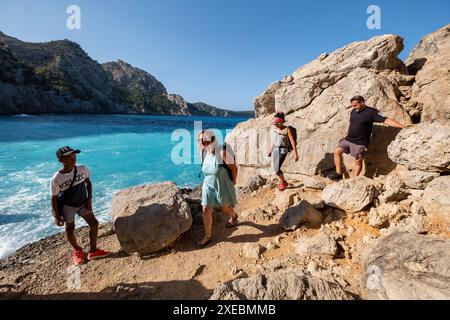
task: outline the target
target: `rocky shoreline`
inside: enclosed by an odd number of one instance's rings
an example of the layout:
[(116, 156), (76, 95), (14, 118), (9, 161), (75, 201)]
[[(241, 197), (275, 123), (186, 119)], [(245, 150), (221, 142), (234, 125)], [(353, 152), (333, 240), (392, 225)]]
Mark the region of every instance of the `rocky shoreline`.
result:
[[(197, 190), (180, 190), (170, 183), (145, 186), (146, 190), (161, 191), (163, 184), (182, 196), (187, 205), (192, 225), (173, 242), (163, 248), (152, 248), (153, 253), (134, 253), (121, 243), (112, 223), (101, 225), (99, 245), (115, 252), (111, 258), (90, 262), (80, 267), (82, 285), (77, 290), (67, 287), (68, 271), (71, 266), (70, 251), (63, 234), (54, 235), (23, 247), (12, 256), (0, 262), (0, 299), (295, 299), (449, 299), (450, 233), (443, 222), (430, 217), (419, 208), (417, 213), (412, 213), (414, 205), (411, 195), (399, 202), (385, 204), (386, 210), (379, 210), (371, 204), (356, 212), (347, 212), (329, 205), (322, 190), (304, 186), (304, 182), (297, 182), (284, 192), (275, 191), (275, 182), (258, 176), (239, 188), (239, 200), (240, 226), (231, 231), (224, 227), (225, 219), (219, 212), (215, 212), (214, 245), (200, 250), (193, 246), (194, 240), (201, 236), (203, 231)], [(77, 235), (84, 247), (88, 245), (88, 228), (77, 229)], [(163, 223), (153, 229), (158, 236), (168, 231)], [(343, 187), (343, 183), (339, 184), (323, 181), (326, 189)], [(153, 243), (154, 239), (141, 239), (137, 234), (138, 240)], [(337, 193), (336, 204), (343, 197), (342, 193)], [(359, 195), (353, 194), (351, 199), (355, 204)], [(135, 226), (133, 230), (138, 234), (142, 228)], [(316, 214), (320, 216), (319, 225), (314, 218)], [(367, 182), (364, 177), (356, 185)], [(382, 183), (386, 179), (379, 179), (375, 183)]]

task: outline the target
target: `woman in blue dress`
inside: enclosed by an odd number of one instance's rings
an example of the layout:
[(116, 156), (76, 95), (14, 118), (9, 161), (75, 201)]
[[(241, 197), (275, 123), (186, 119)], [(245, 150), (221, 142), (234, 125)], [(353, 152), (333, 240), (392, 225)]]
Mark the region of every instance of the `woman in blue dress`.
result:
[(224, 145), (218, 145), (216, 138), (213, 132), (209, 130), (204, 130), (198, 136), (198, 140), (201, 152), (202, 162), (202, 171), (205, 177), (202, 187), (202, 196), (203, 218), (205, 232), (205, 236), (194, 244), (199, 247), (203, 247), (211, 242), (213, 217), (212, 214), (213, 208), (220, 208), (222, 212), (231, 217), (225, 227), (236, 227), (238, 216), (234, 211), (237, 201), (235, 186), (237, 177), (237, 168), (232, 150)]

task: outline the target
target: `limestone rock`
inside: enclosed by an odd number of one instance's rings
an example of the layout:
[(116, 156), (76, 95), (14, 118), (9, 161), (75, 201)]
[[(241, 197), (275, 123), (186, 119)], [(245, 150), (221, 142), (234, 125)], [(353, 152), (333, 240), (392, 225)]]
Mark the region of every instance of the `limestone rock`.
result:
[(256, 208), (250, 209), (245, 211), (241, 213), (241, 217), (246, 219), (256, 221), (261, 220), (265, 220), (270, 218), (271, 214), (270, 214), (262, 207), (258, 207)]
[(421, 121), (430, 122), (437, 120), (450, 120), (450, 74), (448, 70), (450, 69), (450, 24), (439, 30), (423, 38), (413, 50), (406, 61), (409, 71), (415, 75), (415, 82), (412, 88), (412, 94), (411, 101), (417, 104), (417, 109), (421, 110)]
[(312, 276), (298, 269), (290, 269), (288, 270), (281, 270), (266, 274), (261, 274), (251, 278), (234, 280), (230, 283), (224, 283), (215, 288), (210, 300), (354, 300), (355, 298), (352, 294), (347, 292), (338, 284), (325, 281), (317, 277)]
[(310, 238), (306, 237), (302, 237), (297, 241), (295, 250), (297, 254), (302, 256), (309, 255), (321, 255), (333, 257), (337, 254), (337, 250), (338, 250), (336, 242), (331, 236), (321, 231), (320, 233)]
[(378, 207), (374, 207), (370, 209), (369, 216), (369, 225), (379, 229), (388, 227), (392, 224), (394, 224), (401, 219), (402, 215), (402, 211), (399, 205), (386, 203), (381, 205)]
[(267, 243), (266, 248), (267, 251), (273, 250), (279, 248), (279, 246), (275, 243), (271, 241)]
[(346, 76), (352, 71), (359, 68), (378, 70), (404, 68), (403, 63), (396, 57), (403, 50), (403, 39), (398, 36), (390, 35), (375, 37), (365, 42), (356, 42), (338, 50), (325, 57), (322, 56), (310, 63), (300, 68), (294, 72), (290, 81), (282, 81), (271, 85), (268, 90), (258, 98), (255, 104), (255, 109), (259, 115), (264, 115), (275, 109), (286, 113), (307, 107), (318, 96), (327, 88), (331, 87)]
[(257, 190), (266, 184), (267, 179), (264, 178), (259, 175), (255, 175), (257, 176), (252, 176), (248, 178), (247, 182), (242, 186), (242, 191), (245, 193), (252, 192)]
[(334, 183), (326, 187), (323, 191), (322, 196), (322, 200), (328, 205), (351, 213), (361, 211), (374, 200), (378, 193), (374, 180), (364, 177), (355, 178), (344, 180), (337, 183)]
[(316, 209), (306, 200), (302, 200), (297, 206), (288, 208), (280, 219), (280, 223), (284, 229), (289, 230), (294, 230), (298, 228), (302, 224), (307, 224), (311, 226), (318, 226), (322, 221), (322, 216), (321, 212)]
[(192, 217), (188, 203), (184, 200), (183, 195), (176, 185), (171, 182), (158, 183), (160, 184), (138, 186), (123, 190), (114, 195), (112, 202), (111, 212), (117, 237), (123, 250), (128, 253), (132, 253), (137, 252), (141, 254), (149, 254), (160, 250), (166, 247), (176, 240), (180, 235), (188, 230), (192, 224)]
[(261, 254), (264, 250), (264, 247), (263, 247), (257, 243), (247, 243), (243, 246), (242, 251), (242, 255), (247, 258), (254, 259), (259, 259)]
[(406, 232), (416, 234), (427, 234), (430, 230), (430, 225), (428, 217), (420, 214), (411, 214), (413, 215), (404, 220), (400, 223), (388, 229), (381, 230), (382, 235), (386, 235), (397, 232)]
[(367, 299), (412, 300), (425, 300), (450, 299), (450, 241), (435, 237), (398, 232), (378, 239), (373, 247), (365, 258), (364, 267), (366, 271), (362, 281), (366, 284)]
[(331, 181), (328, 179), (318, 176), (307, 176), (303, 179), (303, 183), (305, 187), (313, 189), (324, 190), (327, 185), (331, 184)]
[(264, 93), (254, 99), (254, 104), (256, 117), (267, 115), (275, 112), (275, 94), (278, 89), (280, 89), (283, 85), (282, 81), (278, 81), (271, 84)]
[(411, 171), (405, 171), (399, 172), (400, 179), (401, 179), (408, 188), (423, 190), (424, 190), (429, 182), (438, 177), (439, 177), (439, 173), (430, 172), (426, 172), (418, 170), (413, 170)]
[(399, 133), (394, 141), (388, 146), (388, 155), (393, 161), (406, 167), (411, 170), (418, 170), (430, 172), (450, 172), (450, 122), (446, 123), (440, 122), (423, 123), (403, 130)]
[(397, 202), (403, 200), (408, 196), (408, 192), (405, 189), (405, 185), (398, 175), (394, 174), (395, 175), (389, 175), (384, 186), (385, 190), (378, 198), (381, 203), (393, 202)]
[(447, 228), (450, 227), (450, 176), (444, 176), (437, 178), (430, 182), (425, 190), (422, 203), (424, 209), (428, 216), (442, 220), (447, 226)]
[(414, 201), (411, 206), (411, 213), (415, 215), (422, 215), (422, 216), (426, 215), (426, 213), (421, 202), (415, 201)]
[[(411, 119), (407, 112), (403, 109), (398, 100), (399, 92), (397, 80), (393, 80), (389, 73), (405, 75), (407, 67), (396, 57), (403, 48), (403, 43), (400, 37), (391, 35), (372, 38), (365, 42), (356, 42), (318, 59), (300, 68), (290, 77), (271, 85), (269, 89), (255, 100), (255, 108), (258, 118), (240, 124), (227, 136), (227, 141), (236, 150), (240, 171), (244, 176), (265, 173), (272, 174), (270, 158), (266, 155), (267, 145), (270, 138), (270, 126), (273, 111), (286, 111), (288, 124), (297, 128), (299, 145), (299, 156), (302, 161), (294, 162), (292, 155), (288, 157), (282, 170), (287, 174), (313, 176), (334, 168), (332, 152), (342, 138), (347, 134), (350, 110), (350, 98), (356, 94), (366, 96), (368, 105), (377, 108), (386, 115), (406, 124), (411, 123)], [(370, 176), (389, 173), (396, 165), (387, 156), (385, 152), (388, 145), (395, 137), (399, 130), (382, 126), (375, 126), (372, 143), (367, 156), (372, 160), (365, 165), (365, 172)], [(346, 161), (346, 168), (351, 168), (354, 161)]]
[(350, 226), (347, 231), (347, 235), (346, 233), (347, 237), (348, 237), (352, 236), (356, 231), (356, 229), (352, 226)]
[(287, 189), (287, 190), (280, 192), (278, 192), (275, 198), (272, 203), (274, 205), (281, 211), (285, 210), (294, 204), (295, 200), (299, 198), (298, 194), (298, 190), (291, 190)]

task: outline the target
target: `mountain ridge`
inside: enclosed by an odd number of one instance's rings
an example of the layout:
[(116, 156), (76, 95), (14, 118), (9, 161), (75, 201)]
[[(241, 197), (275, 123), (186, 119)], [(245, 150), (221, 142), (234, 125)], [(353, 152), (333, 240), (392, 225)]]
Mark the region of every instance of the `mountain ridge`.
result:
[(164, 85), (147, 71), (135, 67), (119, 59), (113, 62), (100, 63), (90, 58), (78, 43), (66, 39), (37, 43), (25, 42), (7, 35), (0, 31), (0, 115), (36, 114), (150, 114), (173, 115), (195, 115), (235, 117), (240, 116), (252, 116), (252, 112), (241, 112), (222, 109), (204, 104), (208, 108), (198, 108), (195, 102), (188, 107), (179, 99), (171, 99)]

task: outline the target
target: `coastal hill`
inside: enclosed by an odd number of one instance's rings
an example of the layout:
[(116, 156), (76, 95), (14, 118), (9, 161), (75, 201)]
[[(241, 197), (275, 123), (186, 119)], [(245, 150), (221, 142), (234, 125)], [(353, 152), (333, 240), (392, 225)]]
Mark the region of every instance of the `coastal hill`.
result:
[[(239, 168), (239, 179), (237, 188), (239, 225), (232, 229), (224, 227), (226, 220), (220, 212), (214, 212), (213, 244), (199, 249), (192, 244), (203, 235), (200, 188), (180, 190), (172, 181), (133, 187), (114, 194), (110, 211), (113, 222), (101, 226), (99, 245), (114, 252), (111, 258), (86, 263), (78, 269), (71, 266), (71, 251), (61, 233), (24, 246), (11, 256), (0, 261), (0, 299), (222, 299), (347, 300), (358, 299), (419, 300), (450, 299), (450, 100), (450, 24), (422, 39), (405, 62), (397, 58), (403, 47), (403, 38), (397, 35), (386, 35), (350, 44), (331, 53), (325, 53), (285, 78), (272, 84), (255, 101), (256, 118), (239, 124), (227, 137), (227, 141), (234, 149)], [(371, 106), (410, 126), (401, 130), (392, 130), (382, 125), (376, 125), (362, 176), (353, 178), (352, 161), (347, 161), (345, 179), (335, 183), (326, 177), (333, 169), (332, 150), (345, 134), (349, 119), (349, 99), (356, 94), (363, 94)], [(266, 144), (264, 132), (276, 111), (286, 111), (288, 123), (298, 129), (300, 162), (294, 163), (289, 155), (285, 168), (290, 186), (284, 191), (278, 191), (268, 155), (252, 153), (249, 147)], [(89, 238), (89, 229), (81, 228), (77, 232), (81, 244), (87, 249)]]
[(67, 40), (54, 41), (43, 43), (30, 43), (21, 41), (0, 32), (0, 115), (29, 114), (154, 114), (171, 115), (213, 115), (229, 117), (238, 116), (253, 116), (253, 112), (237, 112), (217, 108), (200, 103), (188, 103), (182, 99), (174, 99), (173, 95), (169, 95), (163, 84), (147, 72), (134, 67), (120, 60), (101, 64), (91, 59), (88, 55), (77, 43)]

